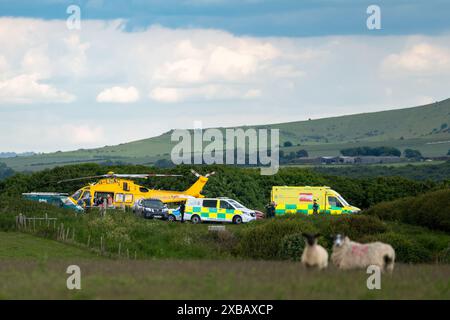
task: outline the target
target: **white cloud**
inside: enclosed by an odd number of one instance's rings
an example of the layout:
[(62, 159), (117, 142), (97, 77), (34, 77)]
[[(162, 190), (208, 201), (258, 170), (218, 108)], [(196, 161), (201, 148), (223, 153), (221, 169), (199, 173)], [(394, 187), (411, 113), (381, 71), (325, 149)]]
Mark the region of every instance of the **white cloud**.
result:
[(152, 100), (163, 103), (173, 103), (191, 101), (209, 101), (218, 99), (225, 100), (253, 99), (261, 96), (261, 91), (258, 89), (252, 89), (246, 90), (242, 88), (223, 85), (209, 84), (211, 85), (204, 85), (192, 87), (156, 87), (151, 90), (149, 96)]
[[(216, 126), (290, 121), (415, 105), (419, 102), (440, 100), (447, 97), (450, 84), (450, 34), (431, 36), (340, 36), (295, 38), (238, 36), (220, 30), (204, 29), (172, 29), (154, 26), (133, 32), (125, 31), (126, 21), (83, 20), (81, 31), (67, 30), (65, 20), (47, 20), (16, 18), (0, 18), (0, 149), (7, 147), (39, 150), (42, 144), (46, 149), (91, 146), (116, 143), (158, 134), (171, 128), (187, 126), (194, 119)], [(124, 120), (122, 106), (116, 102), (133, 103), (132, 110)], [(108, 119), (99, 130), (95, 124), (105, 118), (105, 110), (97, 101), (107, 104)], [(75, 118), (89, 127), (76, 129), (71, 126)], [(14, 106), (20, 103), (34, 104), (32, 108)], [(51, 128), (64, 127), (68, 134)], [(142, 130), (133, 130), (139, 122)], [(152, 119), (152, 126), (145, 125)], [(124, 130), (116, 130), (119, 124)], [(19, 131), (17, 123), (23, 124)], [(19, 136), (23, 138), (19, 145)]]
[(139, 100), (139, 93), (136, 88), (132, 86), (128, 87), (123, 87), (115, 86), (111, 88), (105, 89), (98, 94), (96, 100), (97, 102), (106, 103), (130, 103), (135, 102)]
[(96, 145), (104, 139), (104, 130), (101, 126), (78, 125), (66, 125), (62, 128), (70, 143), (81, 145)]
[(154, 100), (159, 102), (166, 103), (173, 103), (177, 102), (181, 100), (179, 89), (175, 88), (165, 87), (157, 87), (150, 91), (149, 97)]
[(385, 72), (401, 72), (418, 74), (423, 76), (444, 71), (450, 71), (450, 50), (447, 48), (442, 48), (438, 46), (427, 43), (418, 43), (399, 53), (394, 53), (387, 56), (382, 63), (382, 67)]
[(47, 84), (42, 83), (39, 74), (23, 74), (3, 81), (0, 81), (0, 103), (40, 103), (44, 102), (57, 103), (67, 103), (75, 101), (75, 96), (62, 90), (59, 90)]

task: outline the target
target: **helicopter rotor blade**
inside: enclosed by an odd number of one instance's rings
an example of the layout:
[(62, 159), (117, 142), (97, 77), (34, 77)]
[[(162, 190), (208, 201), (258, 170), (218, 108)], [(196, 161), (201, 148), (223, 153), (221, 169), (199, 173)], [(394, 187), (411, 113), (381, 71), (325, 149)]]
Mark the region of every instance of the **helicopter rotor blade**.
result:
[(189, 171), (196, 176), (198, 179), (201, 175), (199, 173), (192, 169)]
[(217, 173), (214, 171), (211, 172), (206, 174), (205, 177), (207, 178)]
[(137, 178), (141, 178), (145, 179), (149, 177), (179, 177), (183, 175), (169, 174), (114, 174), (111, 176), (122, 178), (120, 177)]
[(57, 182), (59, 184), (60, 183), (72, 181), (83, 180), (88, 179), (99, 178), (104, 177), (109, 175), (98, 175), (96, 176), (90, 176), (75, 178), (61, 180)]

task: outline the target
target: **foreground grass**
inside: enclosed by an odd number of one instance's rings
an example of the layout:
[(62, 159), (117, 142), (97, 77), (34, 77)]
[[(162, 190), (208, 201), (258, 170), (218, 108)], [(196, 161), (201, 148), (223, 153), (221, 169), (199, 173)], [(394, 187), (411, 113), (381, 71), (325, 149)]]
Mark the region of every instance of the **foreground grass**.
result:
[[(393, 275), (382, 275), (382, 290), (368, 290), (366, 286), (367, 274), (363, 271), (342, 272), (332, 267), (322, 272), (303, 269), (298, 262), (250, 260), (185, 260), (173, 259), (141, 260), (113, 259), (101, 258), (84, 249), (26, 234), (11, 232), (0, 232), (0, 299), (7, 299), (450, 299), (450, 265), (416, 265), (398, 264)], [(66, 288), (66, 267), (73, 264), (80, 266), (82, 279), (82, 289), (71, 291)]]
[(74, 259), (83, 258), (96, 258), (96, 255), (86, 250), (47, 239), (33, 236), (28, 234), (13, 232), (0, 232), (0, 263), (6, 259), (13, 259), (32, 258), (42, 260), (60, 258), (76, 258)]
[(81, 260), (77, 261), (82, 273), (81, 290), (70, 291), (66, 287), (66, 268), (70, 262), (61, 260), (50, 260), (44, 263), (37, 263), (32, 261), (2, 260), (0, 264), (0, 298), (7, 299), (450, 299), (450, 265), (397, 265), (394, 275), (382, 275), (381, 290), (368, 290), (366, 286), (367, 274), (363, 271), (344, 272), (331, 268), (322, 272), (303, 269), (299, 263), (282, 261), (193, 261), (167, 260), (145, 261)]

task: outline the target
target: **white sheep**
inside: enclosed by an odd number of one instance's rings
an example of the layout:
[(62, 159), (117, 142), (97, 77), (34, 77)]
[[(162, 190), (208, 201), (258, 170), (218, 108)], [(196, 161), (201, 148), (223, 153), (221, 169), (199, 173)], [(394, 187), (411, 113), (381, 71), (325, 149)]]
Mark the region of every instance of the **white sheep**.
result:
[(306, 239), (305, 243), (305, 247), (302, 254), (301, 261), (302, 265), (306, 267), (315, 267), (319, 269), (325, 269), (328, 265), (328, 252), (321, 245), (317, 244), (317, 238), (321, 235), (315, 234), (302, 233), (303, 237)]
[(392, 272), (394, 268), (395, 252), (391, 245), (380, 242), (376, 242), (364, 244), (351, 241), (348, 237), (344, 237), (339, 234), (335, 237), (331, 259), (334, 265), (343, 270), (359, 268), (366, 268), (371, 265), (379, 266), (382, 271)]

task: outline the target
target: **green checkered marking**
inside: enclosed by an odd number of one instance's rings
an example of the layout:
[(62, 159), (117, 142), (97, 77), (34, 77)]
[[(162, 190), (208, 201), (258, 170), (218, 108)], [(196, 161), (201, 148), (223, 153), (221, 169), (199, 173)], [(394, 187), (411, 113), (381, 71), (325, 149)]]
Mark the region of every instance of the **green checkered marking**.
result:
[(217, 211), (217, 208), (209, 208), (209, 212), (214, 213), (218, 212)]
[(226, 215), (222, 213), (220, 213), (216, 216), (220, 219), (225, 219), (226, 217)]
[(193, 212), (201, 212), (201, 207), (193, 207)]
[(289, 209), (293, 210), (291, 209), (295, 209), (298, 207), (294, 204), (287, 204), (286, 203), (285, 208), (289, 210)]
[(209, 213), (201, 213), (201, 217), (204, 218), (208, 218), (209, 217)]

